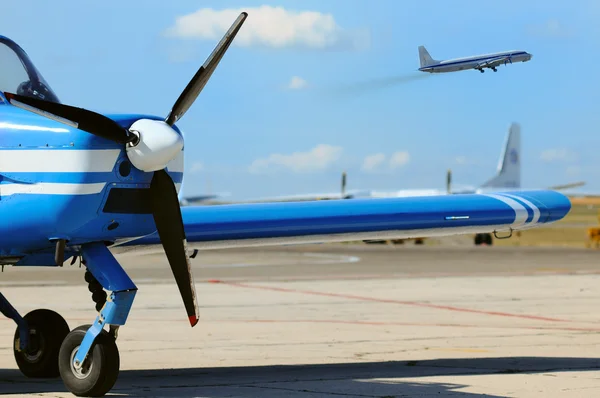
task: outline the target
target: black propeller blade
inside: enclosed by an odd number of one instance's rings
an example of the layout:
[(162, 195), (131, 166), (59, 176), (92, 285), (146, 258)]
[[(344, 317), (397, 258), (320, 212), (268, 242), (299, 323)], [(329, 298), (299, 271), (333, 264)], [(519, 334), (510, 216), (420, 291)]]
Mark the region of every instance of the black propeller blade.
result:
[(194, 102), (208, 81), (243, 24), (248, 15), (246, 12), (242, 12), (218, 44), (202, 66), (201, 66), (175, 103), (170, 113), (165, 121), (167, 124), (172, 125), (180, 119)]
[[(165, 170), (155, 171), (151, 184), (151, 192), (154, 218), (158, 233), (172, 270), (175, 279), (178, 286), (192, 327), (199, 321), (199, 314), (190, 263), (187, 254), (187, 244), (179, 201), (173, 181)], [(196, 99), (205, 86), (249, 14), (242, 12), (205, 62), (199, 69), (180, 95), (165, 122), (170, 125), (180, 120)]]
[(16, 106), (21, 108), (81, 130), (100, 137), (119, 143), (124, 144), (136, 139), (135, 135), (129, 134), (129, 132), (111, 119), (102, 115), (85, 109), (39, 99), (6, 92), (5, 95), (12, 105)]
[(164, 169), (154, 172), (150, 188), (151, 192), (152, 210), (154, 219), (159, 236), (167, 257), (184, 303), (191, 326), (195, 326), (199, 319), (199, 313), (195, 290), (192, 277), (191, 266), (187, 254), (187, 244), (178, 196), (172, 179)]

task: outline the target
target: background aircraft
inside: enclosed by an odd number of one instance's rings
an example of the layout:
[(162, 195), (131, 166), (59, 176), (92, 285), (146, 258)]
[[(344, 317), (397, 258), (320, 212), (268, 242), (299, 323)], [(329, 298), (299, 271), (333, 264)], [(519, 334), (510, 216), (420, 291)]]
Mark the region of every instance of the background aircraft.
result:
[[(481, 193), (491, 192), (539, 189), (546, 189), (562, 191), (567, 191), (585, 185), (585, 182), (580, 181), (543, 188), (523, 188), (521, 184), (521, 126), (517, 123), (511, 123), (500, 155), (496, 174), (488, 180), (479, 186), (475, 187), (462, 186), (458, 188), (452, 188), (452, 174), (450, 170), (447, 172), (445, 188), (406, 189), (394, 190), (379, 190), (365, 189), (347, 190), (347, 173), (342, 173), (340, 191), (334, 192), (312, 193), (259, 198), (252, 200), (242, 201), (246, 203), (279, 202), (324, 200), (367, 198), (376, 198), (434, 196), (450, 194)], [(242, 203), (242, 202), (229, 202), (217, 200), (216, 195), (212, 198), (197, 200), (193, 197), (182, 196), (186, 204), (198, 204), (205, 201), (207, 204)]]
[(196, 204), (210, 201), (218, 198), (221, 195), (210, 195), (206, 194), (208, 195), (201, 195), (186, 197), (181, 197), (180, 195), (180, 205), (182, 206), (186, 206), (192, 203), (196, 203)]
[(454, 59), (446, 60), (442, 61), (434, 60), (424, 46), (418, 46), (420, 65), (419, 71), (434, 73), (438, 73), (453, 72), (471, 69), (475, 69), (483, 73), (485, 68), (491, 69), (497, 73), (497, 66), (511, 64), (514, 62), (526, 62), (532, 59), (532, 54), (520, 50), (516, 50)]
[(180, 207), (178, 193), (183, 177), (184, 138), (176, 125), (203, 89), (247, 17), (244, 11), (237, 19), (180, 95), (167, 117), (132, 114), (106, 115), (62, 104), (23, 50), (11, 40), (0, 36), (0, 62), (3, 66), (0, 82), (0, 110), (2, 146), (0, 157), (0, 264), (22, 266), (62, 266), (67, 260), (80, 258), (97, 313), (93, 323), (72, 330), (61, 315), (46, 309), (35, 310), (22, 317), (4, 296), (0, 294), (0, 312), (15, 321), (14, 354), (19, 369), (28, 377), (51, 377), (60, 375), (66, 387), (77, 396), (101, 396), (111, 390), (119, 375), (120, 359), (116, 341), (119, 327), (125, 324), (138, 289), (113, 255), (113, 251), (144, 250), (151, 245), (162, 245), (179, 289), (190, 324), (195, 327), (199, 320), (199, 310), (191, 270), (189, 249), (306, 243), (392, 237), (433, 236), (464, 233), (521, 230), (560, 220), (570, 211), (570, 203), (564, 195), (551, 191), (536, 191), (502, 195), (463, 195), (412, 199), (406, 198), (298, 203), (274, 203), (219, 206)]

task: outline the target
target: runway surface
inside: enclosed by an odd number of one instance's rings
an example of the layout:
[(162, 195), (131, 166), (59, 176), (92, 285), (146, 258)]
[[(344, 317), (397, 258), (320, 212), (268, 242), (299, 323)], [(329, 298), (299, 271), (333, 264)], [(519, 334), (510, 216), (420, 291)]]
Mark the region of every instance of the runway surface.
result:
[[(377, 397), (454, 396), (531, 397), (600, 395), (600, 317), (597, 309), (600, 302), (600, 250), (493, 247), (416, 247), (409, 244), (400, 246), (360, 245), (322, 245), (200, 252), (194, 262), (194, 271), (201, 308), (201, 322), (191, 329), (164, 255), (124, 255), (119, 258), (140, 289), (128, 321), (119, 334), (118, 344), (121, 352), (121, 375), (112, 393), (123, 396), (221, 397), (325, 397), (338, 396)], [(52, 308), (65, 316), (71, 328), (91, 322), (95, 315), (82, 270), (76, 265), (59, 269), (7, 268), (0, 276), (0, 289), (23, 314), (39, 307)], [(12, 355), (13, 323), (0, 319), (0, 394), (12, 396), (69, 396), (60, 380), (29, 380), (19, 374)]]

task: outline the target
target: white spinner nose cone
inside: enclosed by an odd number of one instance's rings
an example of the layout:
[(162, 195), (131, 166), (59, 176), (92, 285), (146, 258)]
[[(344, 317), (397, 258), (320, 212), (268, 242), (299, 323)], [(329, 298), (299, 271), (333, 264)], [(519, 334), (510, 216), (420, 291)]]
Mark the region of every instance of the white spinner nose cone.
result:
[(164, 169), (169, 162), (175, 158), (181, 152), (184, 142), (182, 136), (177, 133), (173, 128), (163, 121), (144, 119), (140, 119), (131, 126), (130, 131), (139, 136), (139, 142), (134, 146), (128, 145), (126, 149), (128, 157), (132, 164), (137, 168), (145, 172), (150, 172)]

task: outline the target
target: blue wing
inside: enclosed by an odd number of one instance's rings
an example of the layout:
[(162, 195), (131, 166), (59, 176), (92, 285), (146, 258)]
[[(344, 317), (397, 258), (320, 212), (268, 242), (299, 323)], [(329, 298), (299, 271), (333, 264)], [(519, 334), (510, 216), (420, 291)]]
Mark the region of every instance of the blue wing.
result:
[[(189, 247), (202, 249), (251, 246), (399, 238), (422, 237), (527, 229), (562, 219), (569, 212), (571, 205), (567, 197), (555, 191), (523, 191), (491, 194), (473, 194), (384, 199), (362, 199), (308, 202), (248, 204), (213, 206), (182, 207), (182, 213)], [(142, 238), (120, 243), (121, 246), (155, 245), (160, 243), (157, 235), (153, 234)]]

